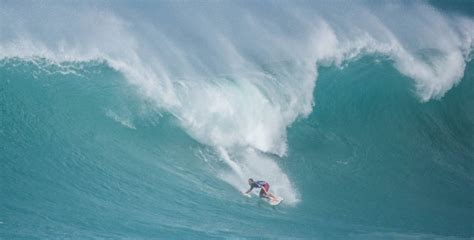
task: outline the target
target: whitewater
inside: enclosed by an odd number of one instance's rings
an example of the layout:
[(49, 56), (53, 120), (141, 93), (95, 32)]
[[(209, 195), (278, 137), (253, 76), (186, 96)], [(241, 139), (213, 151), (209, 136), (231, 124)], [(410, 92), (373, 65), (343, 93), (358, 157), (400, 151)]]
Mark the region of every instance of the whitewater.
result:
[[(472, 62), (474, 43), (474, 10), (469, 2), (429, 1), (281, 2), (277, 1), (159, 2), (112, 2), (0, 1), (0, 239), (121, 239), (192, 238), (415, 239), (468, 239), (473, 237), (474, 147), (474, 66)], [(252, 198), (243, 197), (241, 191), (247, 190), (249, 177), (270, 182), (271, 191), (285, 199), (281, 205), (273, 208), (258, 198), (255, 191)]]

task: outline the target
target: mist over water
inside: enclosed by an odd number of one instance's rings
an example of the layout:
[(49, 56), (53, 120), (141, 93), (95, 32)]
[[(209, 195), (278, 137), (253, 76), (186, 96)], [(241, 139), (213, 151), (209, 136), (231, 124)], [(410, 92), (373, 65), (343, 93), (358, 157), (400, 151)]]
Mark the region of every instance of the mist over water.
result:
[[(474, 22), (471, 16), (425, 2), (351, 3), (265, 2), (135, 3), (88, 2), (70, 3), (34, 1), (30, 3), (3, 1), (0, 7), (0, 57), (2, 118), (0, 122), (5, 167), (2, 174), (6, 187), (2, 188), (4, 220), (0, 230), (8, 236), (48, 236), (47, 228), (55, 229), (55, 237), (67, 236), (79, 226), (83, 229), (77, 237), (168, 237), (178, 232), (190, 237), (315, 237), (329, 238), (350, 237), (364, 239), (387, 235), (392, 238), (447, 236), (471, 237), (472, 215), (468, 213), (473, 188), (472, 165), (473, 158), (472, 65)], [(239, 191), (246, 190), (248, 177), (270, 181), (272, 191), (286, 199), (280, 208), (274, 211), (252, 198), (242, 200)], [(240, 233), (249, 217), (262, 229), (259, 233)], [(120, 231), (113, 226), (119, 216), (131, 216), (124, 224), (128, 230)], [(65, 211), (61, 206), (76, 196), (84, 203)], [(36, 230), (20, 223), (31, 214), (38, 216), (32, 222), (41, 226)], [(87, 203), (109, 213), (102, 218), (93, 214)], [(79, 208), (86, 212), (84, 219), (78, 219), (75, 213)], [(211, 223), (217, 218), (221, 225), (217, 232)], [(44, 193), (28, 192), (46, 187), (51, 190)], [(290, 230), (301, 223), (298, 234), (292, 235)], [(41, 225), (44, 218), (52, 218), (51, 222)]]

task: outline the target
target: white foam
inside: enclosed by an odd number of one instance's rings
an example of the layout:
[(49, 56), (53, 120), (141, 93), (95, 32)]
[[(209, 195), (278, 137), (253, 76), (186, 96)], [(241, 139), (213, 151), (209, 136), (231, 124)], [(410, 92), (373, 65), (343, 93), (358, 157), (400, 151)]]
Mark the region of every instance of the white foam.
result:
[[(258, 152), (251, 148), (246, 148), (238, 153), (235, 157), (238, 162), (231, 160), (227, 153), (221, 151), (222, 158), (232, 162), (231, 166), (238, 166), (238, 170), (236, 171), (222, 172), (219, 176), (224, 180), (242, 192), (248, 190), (249, 186), (247, 182), (248, 178), (252, 178), (256, 180), (264, 180), (270, 183), (270, 191), (278, 196), (285, 198), (285, 203), (293, 205), (299, 202), (299, 194), (296, 188), (291, 183), (288, 177), (273, 159), (267, 155)], [(258, 194), (258, 190), (254, 190), (253, 194)]]
[(131, 129), (136, 129), (132, 121), (129, 117), (123, 116), (118, 115), (118, 114), (113, 111), (109, 109), (105, 112), (105, 113), (107, 117), (108, 117), (119, 123), (124, 126)]

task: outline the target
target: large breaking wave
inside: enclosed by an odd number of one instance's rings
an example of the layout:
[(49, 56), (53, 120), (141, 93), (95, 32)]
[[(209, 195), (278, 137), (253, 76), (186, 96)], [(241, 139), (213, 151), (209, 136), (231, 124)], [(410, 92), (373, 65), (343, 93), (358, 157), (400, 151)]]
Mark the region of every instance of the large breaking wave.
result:
[(288, 156), (287, 130), (295, 121), (308, 117), (319, 103), (313, 100), (320, 68), (325, 67), (344, 69), (351, 63), (369, 55), (393, 66), (397, 71), (410, 79), (419, 103), (441, 98), (463, 78), (466, 65), (471, 59), (474, 35), (474, 22), (472, 18), (451, 12), (444, 12), (424, 2), (396, 2), (372, 5), (364, 2), (341, 3), (267, 2), (248, 4), (236, 2), (194, 3), (123, 3), (115, 5), (108, 3), (74, 3), (70, 5), (37, 1), (27, 5), (20, 2), (3, 2), (0, 8), (0, 56), (3, 67), (25, 61), (36, 66), (37, 71), (55, 74), (89, 76), (90, 65), (103, 64), (121, 73), (133, 92), (141, 100), (137, 111), (102, 110), (105, 116), (132, 130), (139, 128), (133, 118), (146, 118), (156, 113), (172, 116), (180, 128), (195, 140), (210, 149), (198, 151), (196, 158), (211, 163), (217, 177), (239, 190), (244, 190), (247, 177), (267, 179), (277, 194), (283, 196), (288, 205), (294, 206), (305, 197), (281, 164), (281, 160)]

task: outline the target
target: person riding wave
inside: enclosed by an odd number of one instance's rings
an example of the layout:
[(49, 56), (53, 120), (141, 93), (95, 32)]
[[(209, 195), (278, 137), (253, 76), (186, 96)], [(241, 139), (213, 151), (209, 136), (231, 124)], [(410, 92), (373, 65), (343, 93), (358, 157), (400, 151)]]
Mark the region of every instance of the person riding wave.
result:
[(250, 193), (253, 189), (254, 188), (261, 188), (259, 195), (259, 197), (264, 198), (266, 198), (272, 201), (278, 201), (277, 197), (276, 197), (271, 193), (269, 191), (270, 185), (265, 181), (255, 181), (251, 178), (248, 179), (248, 184), (250, 185), (250, 189), (245, 192), (245, 194), (246, 194)]

